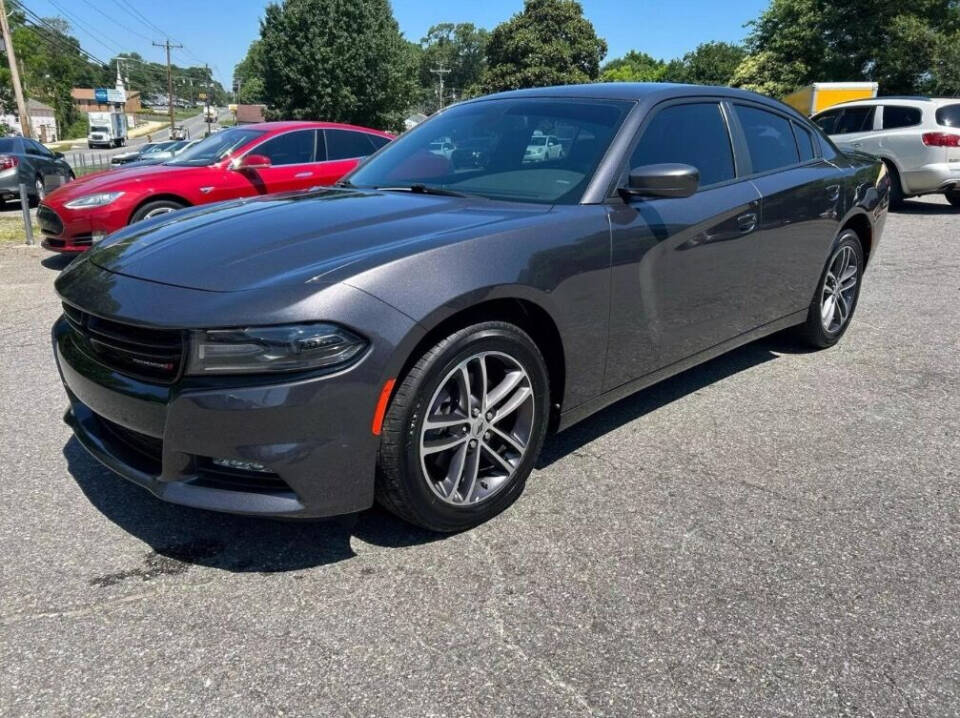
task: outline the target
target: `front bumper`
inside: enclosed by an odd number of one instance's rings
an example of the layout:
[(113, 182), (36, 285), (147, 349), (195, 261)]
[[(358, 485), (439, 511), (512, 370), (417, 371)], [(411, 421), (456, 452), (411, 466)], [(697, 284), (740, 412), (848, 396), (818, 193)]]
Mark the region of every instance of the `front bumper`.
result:
[[(289, 517), (317, 517), (350, 513), (368, 508), (373, 502), (373, 476), (378, 440), (370, 431), (370, 417), (377, 398), (375, 388), (355, 375), (364, 373), (365, 360), (338, 374), (294, 380), (266, 379), (260, 385), (228, 380), (219, 388), (212, 388), (209, 381), (163, 385), (140, 381), (107, 368), (84, 353), (74, 340), (69, 324), (61, 317), (52, 330), (54, 354), (70, 403), (65, 418), (81, 445), (105, 466), (164, 500), (181, 505), (233, 513)], [(224, 470), (212, 465), (211, 458), (261, 463), (270, 473)]]
[(125, 208), (104, 207), (87, 210), (69, 210), (42, 203), (38, 209), (37, 217), (43, 237), (42, 246), (51, 251), (66, 253), (80, 253), (86, 251), (99, 239), (121, 228), (126, 224), (127, 212)]

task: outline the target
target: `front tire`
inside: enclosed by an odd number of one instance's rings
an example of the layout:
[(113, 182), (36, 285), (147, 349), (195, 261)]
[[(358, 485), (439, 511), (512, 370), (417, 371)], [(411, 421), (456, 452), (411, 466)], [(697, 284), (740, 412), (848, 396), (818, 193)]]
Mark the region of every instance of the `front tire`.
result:
[(173, 200), (157, 200), (145, 204), (136, 210), (132, 216), (130, 222), (132, 224), (146, 219), (150, 219), (158, 216), (184, 208), (187, 205)]
[(955, 207), (960, 208), (960, 189), (956, 189), (944, 193), (945, 197), (950, 204)]
[(476, 526), (499, 514), (518, 498), (542, 448), (549, 417), (549, 381), (545, 362), (537, 345), (516, 325), (495, 321), (476, 324), (457, 331), (424, 352), (396, 389), (383, 423), (377, 475), (377, 500), (386, 508), (409, 522), (439, 532), (457, 532)]
[(837, 343), (848, 328), (857, 305), (865, 264), (863, 250), (858, 235), (852, 230), (843, 230), (838, 238), (824, 268), (813, 299), (809, 307), (806, 322), (798, 328), (799, 339), (815, 348), (827, 348)]
[(905, 197), (904, 196), (902, 184), (898, 171), (892, 163), (888, 162), (886, 163), (890, 178), (891, 183), (890, 190), (890, 201), (889, 203), (890, 209), (898, 209), (902, 208)]

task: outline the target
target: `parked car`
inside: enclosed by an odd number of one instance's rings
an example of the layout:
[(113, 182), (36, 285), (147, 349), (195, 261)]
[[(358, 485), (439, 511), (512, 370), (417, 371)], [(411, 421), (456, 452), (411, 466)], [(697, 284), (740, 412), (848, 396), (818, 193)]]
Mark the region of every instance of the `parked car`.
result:
[(149, 142), (127, 151), (115, 154), (111, 156), (110, 161), (112, 165), (119, 165), (134, 162), (140, 159), (143, 154), (158, 143)]
[(74, 179), (74, 174), (62, 153), (52, 151), (33, 139), (18, 137), (0, 138), (0, 202), (20, 197), (20, 184), (26, 185), (31, 202), (38, 202), (43, 199), (48, 191)]
[[(53, 328), (54, 351), (70, 404), (66, 418), (81, 445), (114, 471), (171, 502), (229, 512), (294, 517), (321, 516), (364, 510), (375, 500), (414, 523), (439, 531), (463, 530), (496, 515), (519, 496), (551, 425), (563, 429), (620, 398), (759, 337), (791, 326), (810, 347), (830, 347), (842, 338), (856, 309), (865, 266), (876, 253), (886, 215), (890, 183), (881, 161), (860, 153), (842, 154), (810, 121), (785, 105), (746, 91), (698, 86), (616, 83), (523, 90), (462, 102), (410, 130), (331, 188), (191, 208), (116, 233), (73, 264), (55, 280), (65, 311)], [(437, 136), (468, 137), (493, 136), (484, 164), (464, 172), (429, 150)], [(524, 163), (532, 132), (561, 126), (572, 147), (557, 163)]]
[(429, 144), (429, 151), (432, 153), (449, 159), (452, 155), (456, 148), (456, 146), (450, 138), (445, 137), (439, 138)]
[(525, 160), (528, 162), (537, 162), (562, 158), (563, 150), (560, 142), (557, 137), (550, 135), (539, 135), (532, 137), (525, 151)]
[[(319, 122), (278, 122), (248, 125), (211, 135), (166, 163), (144, 167), (121, 167), (113, 171), (91, 175), (47, 196), (37, 212), (45, 248), (60, 252), (81, 252), (89, 248), (93, 242), (126, 225), (189, 206), (242, 197), (304, 189), (314, 186), (332, 184), (357, 165), (360, 159), (390, 141), (391, 135), (366, 128)], [(165, 148), (160, 142), (152, 151)]]
[(960, 98), (881, 97), (876, 99), (847, 102), (815, 115), (812, 120), (823, 129), (839, 147), (867, 152), (883, 159), (891, 175), (892, 189), (892, 203), (895, 207), (906, 197), (943, 193), (953, 206), (960, 207)]
[(180, 141), (160, 143), (142, 155), (138, 160), (128, 163), (128, 167), (142, 167), (164, 163), (178, 156), (199, 142), (201, 140), (183, 140)]
[(188, 140), (190, 135), (189, 131), (186, 127), (182, 126), (177, 126), (170, 130), (170, 140), (178, 141), (179, 140)]

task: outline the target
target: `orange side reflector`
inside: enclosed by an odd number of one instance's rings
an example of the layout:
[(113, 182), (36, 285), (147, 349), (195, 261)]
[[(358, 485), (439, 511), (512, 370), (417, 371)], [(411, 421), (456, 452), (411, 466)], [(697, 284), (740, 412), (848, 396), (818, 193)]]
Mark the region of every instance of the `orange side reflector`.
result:
[(378, 436), (381, 434), (382, 425), (389, 400), (395, 383), (395, 379), (390, 379), (385, 382), (378, 400), (372, 422), (372, 434)]

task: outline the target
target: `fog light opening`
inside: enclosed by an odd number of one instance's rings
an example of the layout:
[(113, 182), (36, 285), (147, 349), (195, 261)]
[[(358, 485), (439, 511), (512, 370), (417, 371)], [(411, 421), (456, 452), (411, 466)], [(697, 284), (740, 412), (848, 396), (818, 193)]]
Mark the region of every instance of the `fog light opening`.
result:
[(217, 466), (228, 469), (261, 473), (274, 473), (262, 464), (256, 462), (234, 459), (212, 458), (211, 463)]

